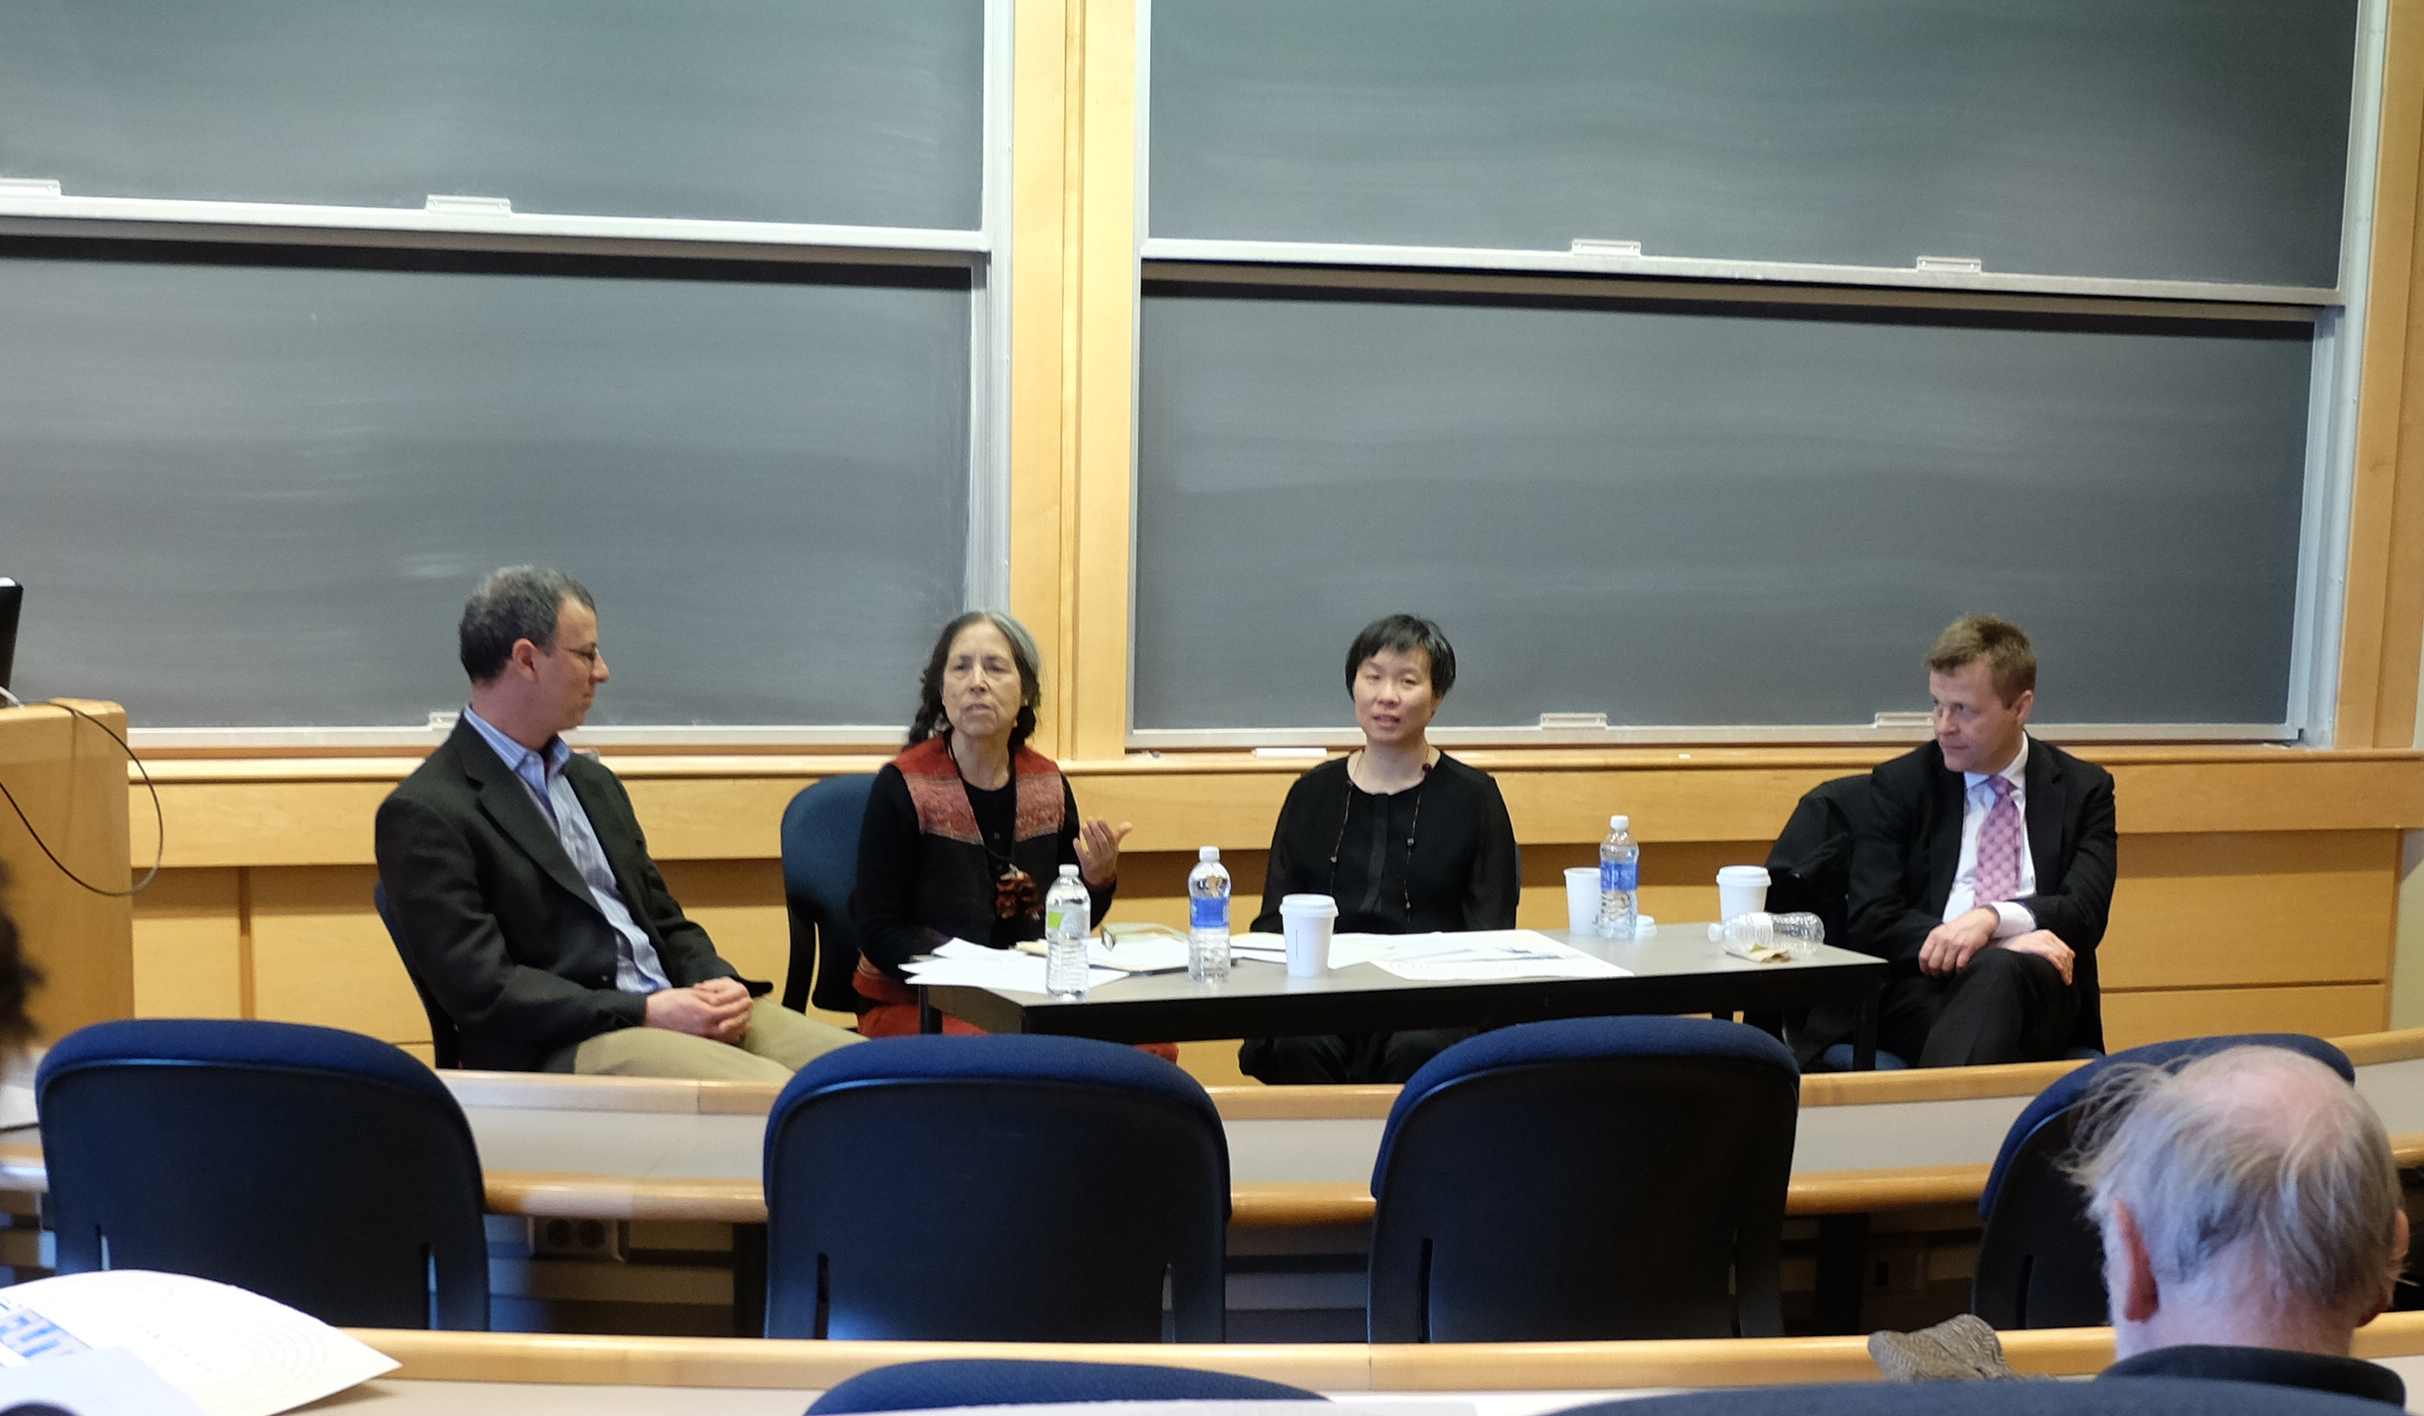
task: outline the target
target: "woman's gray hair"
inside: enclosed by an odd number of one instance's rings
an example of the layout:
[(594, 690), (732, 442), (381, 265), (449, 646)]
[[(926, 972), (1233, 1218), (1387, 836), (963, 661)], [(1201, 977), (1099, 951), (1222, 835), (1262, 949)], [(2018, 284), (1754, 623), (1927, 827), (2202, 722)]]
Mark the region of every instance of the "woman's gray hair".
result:
[(2158, 1282), (2192, 1289), (2222, 1262), (2244, 1259), (2246, 1273), (2267, 1276), (2280, 1297), (2335, 1311), (2382, 1297), (2400, 1272), (2395, 1226), (2402, 1201), (2398, 1172), (2381, 1119), (2356, 1091), (2321, 1061), (2281, 1048), (2249, 1044), (2214, 1052), (2169, 1069), (2141, 1064), (2116, 1064), (2090, 1090), (2070, 1167), (2099, 1229), (2106, 1229), (2116, 1201), (2129, 1209)]
[(943, 703), (943, 680), (951, 646), (961, 631), (979, 622), (991, 623), (1007, 639), (1021, 683), (1018, 708), (1008, 744), (1014, 752), (1026, 744), (1038, 726), (1040, 699), (1040, 652), (1032, 634), (1019, 620), (1002, 611), (981, 610), (964, 613), (948, 623), (937, 638), (921, 678), (918, 703), (906, 740), (912, 747), (939, 733), (947, 733), (950, 725)]
[(562, 603), (571, 598), (594, 612), (595, 602), (587, 588), (558, 570), (525, 565), (497, 569), (484, 577), (465, 606), (458, 628), (459, 658), (471, 681), (482, 685), (495, 679), (509, 661), (514, 643), (525, 638), (542, 650), (553, 650)]

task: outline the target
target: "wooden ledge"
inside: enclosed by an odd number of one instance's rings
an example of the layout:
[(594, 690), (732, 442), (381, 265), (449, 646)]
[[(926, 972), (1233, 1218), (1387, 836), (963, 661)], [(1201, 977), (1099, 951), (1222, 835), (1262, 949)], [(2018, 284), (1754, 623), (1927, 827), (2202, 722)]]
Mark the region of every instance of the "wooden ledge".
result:
[[(1906, 750), (1912, 743), (1742, 746), (1718, 745), (1571, 747), (1450, 747), (1456, 756), (1486, 770), (1554, 773), (1616, 771), (1859, 771)], [(145, 747), (142, 757), (162, 784), (401, 781), (438, 743), (357, 750), (322, 748)], [(834, 775), (872, 772), (891, 759), (892, 752), (770, 745), (763, 748), (617, 744), (602, 749), (609, 767), (631, 779), (719, 778), (812, 780)], [(2151, 744), (2075, 742), (2068, 747), (2106, 766), (2424, 763), (2424, 749), (2309, 749), (2267, 744)], [(1263, 758), (1238, 750), (1206, 749), (1139, 753), (1116, 758), (1064, 759), (1059, 766), (1071, 778), (1258, 776), (1293, 777), (1305, 771), (1309, 758)], [(90, 712), (119, 711), (114, 704), (76, 702)]]
[(1016, 1358), (1164, 1364), (1258, 1376), (1317, 1390), (1364, 1390), (1372, 1377), (1364, 1345), (1221, 1345), (893, 1342), (555, 1335), (356, 1329), (350, 1334), (402, 1364), (391, 1376), (405, 1380), (720, 1388), (825, 1389), (864, 1371), (908, 1361), (954, 1358)]
[[(350, 1334), (402, 1364), (394, 1376), (406, 1380), (718, 1388), (825, 1389), (861, 1372), (901, 1362), (946, 1358), (1035, 1358), (1180, 1365), (1276, 1380), (1319, 1391), (1611, 1390), (1877, 1381), (1880, 1376), (1861, 1337), (1375, 1346), (1359, 1344), (1243, 1345), (874, 1342), (433, 1332), (356, 1329)], [(2038, 1376), (2085, 1376), (2111, 1364), (2114, 1335), (2105, 1327), (2010, 1332), (2000, 1336), (2007, 1357), (2017, 1372)], [(2366, 1359), (2424, 1354), (2424, 1313), (2385, 1314), (2356, 1335), (2355, 1355)]]

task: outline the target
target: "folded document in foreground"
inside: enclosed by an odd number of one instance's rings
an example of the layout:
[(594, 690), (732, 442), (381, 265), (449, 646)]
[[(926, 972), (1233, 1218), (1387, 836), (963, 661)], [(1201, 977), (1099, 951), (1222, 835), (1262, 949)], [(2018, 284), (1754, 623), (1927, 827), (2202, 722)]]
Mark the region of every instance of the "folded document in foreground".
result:
[(38, 1364), (74, 1353), (123, 1348), (209, 1416), (269, 1416), (329, 1396), (396, 1368), (399, 1363), (313, 1317), (242, 1289), (183, 1275), (137, 1270), (111, 1270), (50, 1278), (0, 1290), (0, 1403), (8, 1402), (10, 1368)]

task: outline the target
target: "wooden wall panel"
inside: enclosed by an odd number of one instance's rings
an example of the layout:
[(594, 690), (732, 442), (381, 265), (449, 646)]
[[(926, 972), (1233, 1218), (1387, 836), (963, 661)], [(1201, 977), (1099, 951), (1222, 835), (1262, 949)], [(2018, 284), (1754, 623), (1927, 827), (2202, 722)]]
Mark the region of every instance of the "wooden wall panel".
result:
[(135, 1017), (244, 1017), (245, 961), (239, 871), (232, 868), (165, 871), (135, 902), (133, 924)]
[(264, 1019), (314, 1023), (349, 1029), (394, 1043), (428, 1042), (428, 1023), (392, 943), (370, 902), (376, 872), (366, 866), (264, 869), (250, 872), (256, 1013)]
[(2252, 1031), (2293, 1031), (2333, 1037), (2378, 1030), (2386, 1024), (2388, 987), (2378, 984), (2107, 993), (2102, 1001), (2109, 1047), (2114, 1049), (2180, 1037)]
[[(368, 780), (177, 780), (172, 774), (160, 787), (167, 824), (167, 862), (174, 867), (369, 864), (373, 859), (373, 819), (377, 806), (416, 762), (405, 761)], [(147, 855), (151, 844), (146, 839), (139, 848)]]
[(2248, 832), (2123, 837), (2120, 858), (2127, 888), (2117, 889), (2102, 978), (2110, 988), (2212, 986), (2321, 981), (2385, 981), (2389, 976), (2396, 907), (2398, 836), (2391, 832)]

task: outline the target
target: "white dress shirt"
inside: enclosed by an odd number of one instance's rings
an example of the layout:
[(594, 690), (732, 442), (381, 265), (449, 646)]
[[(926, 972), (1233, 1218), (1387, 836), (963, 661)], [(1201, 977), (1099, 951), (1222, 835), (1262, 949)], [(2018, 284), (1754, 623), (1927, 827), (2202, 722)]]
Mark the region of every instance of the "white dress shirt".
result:
[[(2034, 894), (2037, 883), (2027, 834), (2025, 771), (2029, 741), (2024, 733), (2019, 751), (2000, 773), (1963, 772), (1966, 787), (1959, 860), (1943, 916), (1946, 923), (1975, 908), (1979, 839), (1985, 819), (1995, 800), (1995, 791), (1988, 784), (1991, 776), (2002, 776), (2012, 784), (2011, 798), (2021, 817), (2019, 891), (2022, 897)], [(1991, 937), (2001, 939), (2028, 933), (2038, 928), (2032, 912), (2014, 901), (2002, 901), (1990, 905), (2000, 917)]]

